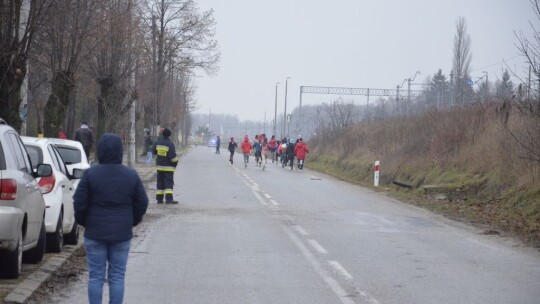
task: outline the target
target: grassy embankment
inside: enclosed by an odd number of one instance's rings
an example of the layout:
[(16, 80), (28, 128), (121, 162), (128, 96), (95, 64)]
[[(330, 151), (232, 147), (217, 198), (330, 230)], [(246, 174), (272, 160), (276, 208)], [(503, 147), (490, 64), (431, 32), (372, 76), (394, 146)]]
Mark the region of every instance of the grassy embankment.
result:
[[(495, 105), (488, 105), (441, 111), (435, 111), (408, 118), (395, 118), (356, 125), (334, 134), (330, 132), (309, 141), (311, 151), (306, 167), (333, 175), (341, 179), (366, 186), (372, 186), (374, 160), (381, 160), (380, 190), (385, 189), (402, 200), (424, 207), (451, 218), (477, 224), (486, 224), (492, 227), (485, 232), (517, 235), (529, 244), (540, 247), (540, 161), (527, 158), (531, 151), (527, 151), (504, 129), (501, 117)], [(508, 125), (516, 138), (531, 136), (540, 124), (539, 120), (514, 113), (509, 117)], [(393, 185), (393, 180), (412, 185), (412, 190)], [(540, 133), (532, 136), (540, 140)]]

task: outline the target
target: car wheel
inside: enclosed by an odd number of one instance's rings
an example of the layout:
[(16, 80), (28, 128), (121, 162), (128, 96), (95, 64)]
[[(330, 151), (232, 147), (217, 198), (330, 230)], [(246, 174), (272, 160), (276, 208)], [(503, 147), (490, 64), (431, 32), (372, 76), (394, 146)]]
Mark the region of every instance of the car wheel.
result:
[(42, 223), (40, 232), (38, 240), (36, 247), (25, 252), (23, 256), (23, 261), (27, 263), (36, 264), (42, 261), (43, 257), (45, 253), (46, 245), (46, 230), (44, 220)]
[(0, 266), (0, 272), (3, 277), (10, 279), (14, 279), (18, 278), (21, 273), (22, 269), (22, 262), (23, 240), (22, 231), (20, 231), (18, 236), (17, 245), (14, 251), (11, 252), (7, 252), (2, 255), (2, 261)]
[(55, 233), (47, 234), (47, 252), (58, 253), (60, 253), (62, 249), (63, 245), (63, 236), (64, 238), (63, 229), (63, 212), (60, 213)]
[(73, 245), (77, 245), (78, 244), (79, 236), (79, 228), (77, 222), (75, 222), (71, 231), (69, 234), (65, 235), (65, 244)]

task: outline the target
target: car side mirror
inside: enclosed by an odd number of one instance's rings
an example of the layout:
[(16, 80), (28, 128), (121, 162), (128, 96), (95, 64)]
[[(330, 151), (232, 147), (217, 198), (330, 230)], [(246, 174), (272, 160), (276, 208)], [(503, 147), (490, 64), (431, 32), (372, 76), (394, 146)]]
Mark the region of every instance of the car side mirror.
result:
[(84, 170), (78, 168), (74, 168), (73, 170), (72, 179), (81, 179), (84, 174)]
[(35, 172), (35, 177), (47, 177), (52, 175), (52, 168), (50, 164), (38, 164), (38, 165)]

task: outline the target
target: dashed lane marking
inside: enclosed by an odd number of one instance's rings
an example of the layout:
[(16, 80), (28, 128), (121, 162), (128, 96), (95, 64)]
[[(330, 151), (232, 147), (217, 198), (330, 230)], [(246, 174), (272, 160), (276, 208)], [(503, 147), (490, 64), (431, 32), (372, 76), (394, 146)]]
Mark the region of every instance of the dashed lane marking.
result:
[(279, 202), (278, 204), (275, 200), (270, 200), (270, 203), (275, 206), (279, 206)]
[(308, 242), (316, 251), (322, 254), (328, 254), (328, 251), (323, 247), (317, 241), (313, 239), (309, 239)]
[(349, 295), (344, 289), (324, 268), (317, 259), (310, 251), (302, 242), (288, 227), (284, 225), (280, 225), (287, 235), (299, 249), (308, 262), (311, 264), (317, 274), (318, 274), (337, 296), (342, 304), (355, 304), (355, 301), (352, 300)]
[(328, 262), (334, 269), (337, 273), (339, 273), (344, 276), (347, 280), (351, 280), (352, 281), (354, 279), (352, 275), (338, 262), (336, 261), (328, 261)]
[(304, 236), (308, 236), (309, 235), (306, 230), (302, 227), (298, 225), (294, 225), (293, 228), (300, 234)]

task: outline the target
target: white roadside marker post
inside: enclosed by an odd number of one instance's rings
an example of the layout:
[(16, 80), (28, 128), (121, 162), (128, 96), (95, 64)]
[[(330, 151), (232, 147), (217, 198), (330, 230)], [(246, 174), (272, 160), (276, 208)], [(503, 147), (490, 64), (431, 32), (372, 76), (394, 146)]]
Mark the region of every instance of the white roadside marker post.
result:
[(375, 165), (374, 180), (374, 186), (377, 187), (379, 186), (379, 175), (380, 165), (380, 161), (375, 161)]

